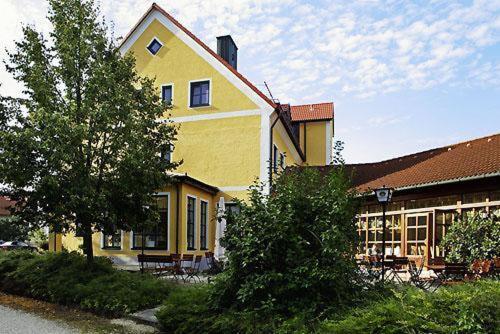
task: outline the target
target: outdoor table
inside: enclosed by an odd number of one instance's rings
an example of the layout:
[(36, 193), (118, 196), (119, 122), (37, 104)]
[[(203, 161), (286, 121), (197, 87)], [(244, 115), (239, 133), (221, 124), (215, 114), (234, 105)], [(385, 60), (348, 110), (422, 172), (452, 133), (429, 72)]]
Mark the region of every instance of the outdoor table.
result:
[(430, 264), (427, 266), (428, 270), (432, 270), (433, 272), (437, 274), (442, 272), (445, 268), (445, 265), (434, 265)]

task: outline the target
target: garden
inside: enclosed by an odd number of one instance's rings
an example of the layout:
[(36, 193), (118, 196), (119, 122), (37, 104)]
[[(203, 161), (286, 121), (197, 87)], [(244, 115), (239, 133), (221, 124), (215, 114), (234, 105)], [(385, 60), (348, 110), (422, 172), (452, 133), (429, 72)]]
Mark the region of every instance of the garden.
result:
[[(0, 282), (3, 292), (22, 295), (59, 304), (72, 306), (106, 316), (119, 316), (162, 305), (156, 315), (162, 330), (171, 333), (498, 333), (500, 314), (500, 283), (497, 276), (440, 287), (434, 292), (428, 292), (406, 284), (381, 283), (370, 280), (359, 270), (354, 257), (357, 245), (354, 217), (358, 206), (358, 198), (340, 169), (325, 176), (310, 169), (300, 173), (285, 174), (276, 180), (273, 195), (265, 196), (257, 185), (251, 189), (249, 201), (240, 203), (241, 212), (236, 215), (229, 213), (224, 243), (227, 257), (224, 270), (208, 284), (178, 284), (146, 274), (125, 272), (115, 269), (107, 258), (97, 258), (89, 263), (82, 255), (75, 253), (37, 253), (18, 251), (0, 252)], [(498, 257), (498, 221), (471, 216), (462, 222), (462, 228), (452, 227), (445, 241), (450, 249), (449, 255), (454, 260), (472, 263), (473, 259)], [(464, 232), (482, 235), (467, 247), (463, 246)]]

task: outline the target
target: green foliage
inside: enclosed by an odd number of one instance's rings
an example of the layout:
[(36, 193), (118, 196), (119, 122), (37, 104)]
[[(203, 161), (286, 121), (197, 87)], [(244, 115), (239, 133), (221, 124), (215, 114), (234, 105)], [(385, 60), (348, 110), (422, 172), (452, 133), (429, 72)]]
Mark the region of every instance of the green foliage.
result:
[(16, 216), (5, 216), (0, 218), (0, 240), (6, 241), (10, 241), (17, 240), (23, 241), (27, 239), (29, 230), (29, 225), (25, 224)]
[(340, 166), (327, 175), (321, 175), (314, 169), (306, 169), (296, 173), (292, 172), (281, 175), (274, 186), (272, 196), (263, 195), (258, 187), (251, 188), (249, 203), (241, 203), (241, 214), (229, 216), (224, 241), (228, 263), (224, 272), (217, 277), (211, 299), (213, 304), (220, 309), (234, 308), (238, 311), (247, 310), (255, 310), (264, 313), (278, 313), (286, 316), (300, 312), (309, 312), (314, 315), (334, 303), (338, 309), (351, 305), (360, 291), (361, 286), (353, 256), (355, 254), (357, 237), (354, 219), (357, 203), (349, 182)]
[(475, 260), (492, 259), (500, 256), (500, 214), (494, 213), (490, 215), (486, 218), (482, 218), (480, 214), (476, 213), (469, 213), (460, 219), (452, 224), (448, 230), (442, 242), (443, 247), (447, 250), (447, 261), (472, 263)]
[(323, 322), (318, 332), (336, 334), (349, 333), (377, 333), (381, 334), (404, 333), (451, 333), (455, 334), (464, 333), (497, 333), (500, 325), (500, 281), (481, 281), (480, 282), (464, 284), (451, 287), (443, 287), (434, 293), (428, 293), (415, 289), (410, 289), (398, 292), (393, 297), (374, 302), (366, 307), (352, 309), (343, 318), (332, 320), (327, 320)]
[(30, 25), (23, 28), (23, 37), (9, 54), (6, 70), (25, 88), (22, 98), (0, 97), (0, 182), (8, 188), (17, 202), (22, 220), (35, 228), (48, 225), (57, 231), (76, 231), (84, 236), (85, 251), (90, 260), (92, 256), (91, 234), (96, 230), (130, 229), (146, 221), (154, 221), (159, 217), (154, 206), (153, 192), (171, 180), (165, 172), (178, 166), (159, 157), (160, 153), (172, 146), (177, 130), (170, 122), (156, 122), (166, 113), (168, 106), (162, 102), (152, 80), (140, 76), (136, 73), (133, 55), (122, 56), (115, 41), (109, 38), (108, 28), (100, 18), (93, 0), (49, 0), (50, 7), (48, 18), (53, 27), (48, 39)]
[(119, 271), (113, 268), (111, 262), (105, 258), (96, 258), (94, 262), (89, 264), (84, 257), (76, 253), (47, 253), (40, 255), (18, 251), (0, 253), (0, 283), (3, 291), (24, 295), (64, 305), (76, 305), (86, 310), (101, 314), (112, 315), (119, 315), (158, 305), (164, 300), (170, 291), (170, 286), (165, 282), (146, 275)]
[(48, 250), (48, 237), (44, 230), (42, 229), (31, 229), (28, 234), (28, 238), (30, 242), (38, 247), (42, 248), (40, 249)]

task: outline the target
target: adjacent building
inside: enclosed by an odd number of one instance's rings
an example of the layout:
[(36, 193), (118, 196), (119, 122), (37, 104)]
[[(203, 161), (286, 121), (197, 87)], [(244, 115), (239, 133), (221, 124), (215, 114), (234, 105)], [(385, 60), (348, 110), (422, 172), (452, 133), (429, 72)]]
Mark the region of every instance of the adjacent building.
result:
[[(245, 199), (250, 185), (257, 181), (264, 183), (264, 191), (268, 192), (273, 175), (291, 165), (311, 165), (322, 166), (330, 164), (332, 156), (333, 118), (333, 102), (296, 106), (278, 103), (262, 92), (238, 71), (238, 48), (231, 36), (217, 37), (217, 53), (211, 49), (158, 5), (153, 4), (121, 43), (121, 52), (125, 54), (131, 53), (136, 59), (136, 68), (140, 75), (154, 78), (156, 87), (163, 100), (173, 106), (163, 116), (179, 127), (177, 141), (165, 158), (183, 162), (174, 173), (175, 184), (158, 190), (157, 197), (161, 219), (154, 229), (146, 231), (116, 231), (110, 234), (98, 233), (94, 234), (94, 247), (96, 255), (112, 256), (118, 261), (128, 263), (136, 261), (136, 256), (144, 246), (149, 254), (183, 253), (200, 254), (213, 249), (215, 240), (215, 220), (217, 204), (223, 197), (226, 208), (231, 207), (234, 198)], [(50, 248), (77, 249), (82, 239), (74, 235), (56, 236), (51, 235)]]
[(364, 196), (364, 204), (358, 218), (358, 233), (361, 240), (359, 254), (369, 254), (382, 251), (382, 209), (373, 194), (373, 190), (384, 185), (395, 189), (387, 214), (386, 247), (384, 254), (410, 257), (423, 256), (428, 260), (437, 257), (442, 257), (446, 255), (440, 243), (448, 228), (458, 217), (472, 211), (482, 214), (489, 214), (496, 210), (500, 210), (500, 134), (490, 136), (383, 161), (374, 163), (347, 165), (348, 170), (352, 172), (354, 185)]

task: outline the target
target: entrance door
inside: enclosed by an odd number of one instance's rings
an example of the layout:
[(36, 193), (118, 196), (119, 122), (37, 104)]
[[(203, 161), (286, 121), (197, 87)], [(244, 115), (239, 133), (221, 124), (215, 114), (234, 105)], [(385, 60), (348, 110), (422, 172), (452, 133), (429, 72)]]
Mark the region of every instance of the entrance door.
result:
[(428, 235), (428, 231), (429, 213), (420, 213), (418, 214), (410, 214), (406, 216), (406, 256), (424, 256), (427, 258)]

